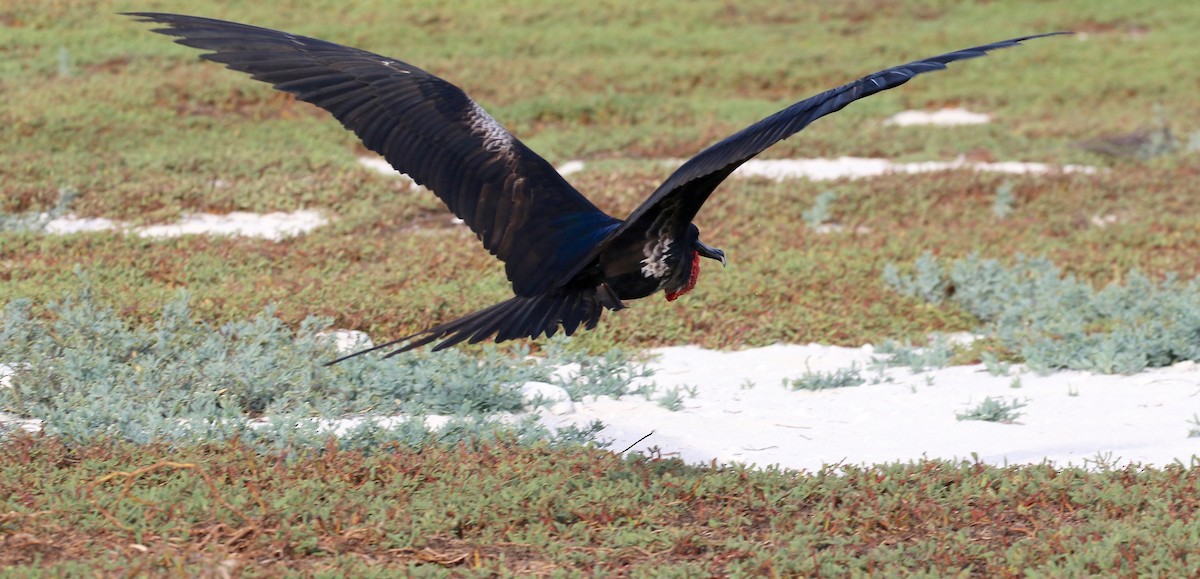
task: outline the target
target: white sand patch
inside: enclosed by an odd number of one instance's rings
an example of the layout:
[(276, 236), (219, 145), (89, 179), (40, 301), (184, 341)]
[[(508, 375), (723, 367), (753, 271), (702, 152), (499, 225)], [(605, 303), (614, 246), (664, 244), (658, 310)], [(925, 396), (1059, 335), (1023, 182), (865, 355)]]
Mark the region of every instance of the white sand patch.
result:
[[(806, 159), (751, 159), (732, 174), (739, 177), (763, 177), (779, 181), (797, 178), (804, 178), (816, 181), (844, 178), (868, 178), (894, 173), (904, 173), (908, 174), (966, 169), (978, 171), (1018, 174), (1079, 173), (1091, 174), (1099, 171), (1096, 167), (1077, 165), (1065, 165), (1061, 166), (1031, 162), (972, 162), (960, 157), (952, 161), (936, 161), (901, 163), (881, 158), (840, 157), (833, 159), (820, 158)], [(359, 157), (359, 163), (381, 174), (393, 176), (411, 181), (409, 177), (397, 171), (383, 159), (378, 157)], [(556, 171), (565, 176), (584, 170), (584, 161), (573, 160), (562, 164)], [(677, 167), (683, 164), (684, 160), (669, 159), (662, 162)], [(420, 188), (413, 182), (411, 188)]]
[(579, 160), (572, 160), (566, 162), (557, 168), (558, 174), (565, 176), (582, 171), (585, 167), (584, 162)]
[(105, 231), (121, 228), (116, 222), (106, 218), (79, 218), (71, 214), (47, 222), (44, 229), (47, 233), (63, 235), (77, 233)]
[(337, 352), (342, 353), (350, 353), (359, 350), (368, 349), (374, 347), (374, 343), (366, 332), (354, 330), (337, 329), (326, 331), (318, 332), (316, 336), (332, 341)]
[(35, 433), (40, 432), (43, 426), (43, 421), (35, 419), (30, 419), (22, 418), (14, 414), (0, 411), (0, 434), (20, 430), (31, 433)]
[(263, 238), (277, 240), (305, 233), (327, 223), (321, 213), (315, 210), (301, 210), (288, 213), (278, 212), (263, 214), (244, 212), (233, 212), (225, 215), (195, 214), (186, 216), (179, 222), (172, 224), (146, 226), (134, 230), (140, 237), (173, 237), (192, 234), (219, 235), (232, 235)]
[[(816, 226), (812, 231), (817, 234), (822, 235), (827, 235), (846, 232), (847, 228), (842, 224), (834, 222), (835, 223), (823, 223)], [(864, 235), (869, 233), (873, 230), (869, 227), (860, 225), (855, 227), (852, 231), (858, 235)]]
[(897, 163), (886, 159), (876, 158), (841, 157), (834, 159), (815, 158), (810, 159), (750, 160), (732, 174), (741, 177), (760, 177), (780, 181), (788, 179), (804, 178), (816, 181), (844, 178), (857, 179), (897, 173), (909, 174), (966, 169), (970, 170), (1016, 174), (1078, 173), (1092, 174), (1098, 170), (1094, 167), (1077, 165), (1054, 166), (1043, 163), (1021, 162), (1004, 162), (992, 163), (968, 161), (961, 157), (953, 161), (945, 162), (936, 161), (905, 163)]
[(976, 113), (960, 108), (945, 108), (937, 111), (921, 111), (913, 110), (899, 112), (882, 122), (886, 125), (909, 126), (925, 125), (942, 126), (974, 125), (990, 123), (991, 118), (988, 114)]
[[(40, 431), (43, 423), (42, 420), (21, 418), (18, 415), (7, 412), (0, 411), (0, 434), (17, 430), (23, 430), (27, 432), (35, 433)], [(13, 367), (5, 364), (0, 364), (0, 388), (11, 388), (11, 379), (15, 371)]]
[[(893, 173), (918, 173), (966, 169), (980, 171), (1016, 174), (1071, 173), (1096, 173), (1097, 167), (1077, 165), (1056, 166), (1043, 163), (1023, 162), (971, 162), (962, 157), (951, 161), (937, 161), (902, 163), (880, 158), (841, 157), (834, 159), (817, 158), (803, 159), (749, 160), (732, 175), (740, 177), (763, 177), (779, 181), (787, 179), (804, 178), (817, 181), (844, 178), (867, 178)], [(408, 177), (392, 168), (384, 159), (376, 157), (359, 157), (359, 163), (382, 174), (408, 179)], [(562, 175), (569, 175), (584, 170), (585, 162), (574, 160), (565, 163), (556, 169)], [(678, 167), (683, 164), (684, 160), (670, 159), (662, 162)]]
[(409, 176), (393, 168), (386, 160), (381, 157), (373, 156), (364, 156), (357, 159), (359, 164), (380, 174), (400, 179), (407, 183), (409, 189), (413, 190), (422, 188), (414, 182)]
[[(343, 436), (369, 422), (376, 427), (384, 429), (398, 428), (411, 421), (416, 420), (420, 421), (427, 430), (440, 430), (452, 421), (454, 417), (447, 415), (436, 415), (414, 416), (405, 415), (385, 416), (371, 416), (361, 415), (350, 417), (333, 419), (309, 418), (309, 422), (316, 425), (318, 432), (332, 434), (338, 436)], [(272, 422), (270, 418), (257, 418), (247, 423), (251, 430), (271, 426)], [(511, 415), (498, 417), (501, 422), (512, 422), (516, 419)]]
[[(408, 176), (392, 167), (385, 159), (375, 156), (364, 156), (357, 159), (361, 165), (378, 173), (389, 176), (399, 177), (411, 181)], [(564, 163), (557, 168), (558, 174), (565, 176), (582, 171), (585, 167), (584, 162), (579, 160), (572, 160)], [(413, 187), (417, 187), (414, 182)]]
[[(1188, 437), (1190, 422), (1200, 406), (1200, 370), (1191, 362), (1129, 376), (1110, 376), (1071, 371), (1047, 375), (991, 376), (980, 366), (957, 366), (914, 375), (906, 369), (887, 370), (892, 383), (869, 384), (876, 371), (867, 370), (873, 348), (845, 348), (816, 345), (779, 345), (735, 352), (710, 351), (691, 346), (658, 349), (654, 367), (660, 392), (684, 386), (695, 387), (696, 398), (684, 396), (683, 409), (675, 413), (635, 395), (619, 400), (600, 398), (576, 403), (572, 415), (542, 417), (547, 425), (585, 424), (596, 418), (608, 425), (601, 436), (613, 439), (611, 449), (619, 451), (653, 430), (654, 434), (633, 448), (644, 452), (653, 447), (691, 462), (739, 462), (814, 470), (831, 463), (866, 464), (927, 458), (969, 459), (974, 455), (991, 464), (1053, 462), (1061, 466), (1104, 458), (1118, 464), (1138, 462), (1162, 466), (1177, 460), (1189, 465), (1192, 456), (1200, 454), (1200, 439)], [(782, 386), (783, 379), (847, 368), (856, 363), (868, 385), (817, 391), (793, 391)], [(967, 412), (990, 396), (1007, 402), (1015, 398), (1028, 404), (1014, 424), (956, 420), (956, 414)]]
[(396, 170), (384, 159), (380, 157), (366, 156), (356, 158), (359, 164), (378, 173), (390, 176), (398, 176), (407, 177), (404, 174)]
[(113, 230), (136, 234), (142, 237), (173, 237), (192, 234), (219, 235), (233, 235), (264, 238), (277, 241), (287, 237), (304, 234), (329, 222), (318, 210), (299, 210), (292, 212), (277, 212), (262, 214), (243, 212), (233, 212), (225, 215), (205, 214), (194, 214), (186, 216), (176, 223), (134, 227), (104, 218), (79, 218), (73, 215), (68, 215), (51, 220), (45, 225), (45, 231), (52, 234), (69, 234)]
[(534, 404), (541, 403), (546, 405), (546, 409), (553, 415), (561, 415), (573, 413), (575, 408), (568, 392), (562, 387), (543, 382), (528, 382), (522, 388), (522, 400), (527, 404)]

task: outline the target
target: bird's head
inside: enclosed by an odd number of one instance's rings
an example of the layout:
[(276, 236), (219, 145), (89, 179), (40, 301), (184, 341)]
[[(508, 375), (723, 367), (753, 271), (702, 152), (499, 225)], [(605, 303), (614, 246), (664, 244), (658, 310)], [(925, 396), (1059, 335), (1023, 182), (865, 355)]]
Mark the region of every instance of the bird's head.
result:
[(698, 280), (700, 265), (700, 256), (722, 262), (723, 268), (726, 264), (726, 256), (722, 250), (712, 247), (700, 241), (698, 228), (692, 223), (689, 227), (688, 237), (690, 252), (684, 253), (685, 257), (681, 265), (679, 274), (676, 279), (683, 282), (674, 287), (668, 287), (666, 294), (666, 300), (672, 301), (692, 290), (695, 286)]

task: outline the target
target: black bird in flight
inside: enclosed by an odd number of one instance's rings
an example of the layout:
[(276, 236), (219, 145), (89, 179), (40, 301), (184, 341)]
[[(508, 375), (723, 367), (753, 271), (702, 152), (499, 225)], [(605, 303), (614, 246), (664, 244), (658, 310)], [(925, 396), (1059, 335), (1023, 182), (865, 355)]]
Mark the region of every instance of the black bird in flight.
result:
[(714, 144), (683, 164), (623, 221), (606, 214), (573, 188), (549, 163), (529, 149), (456, 86), (407, 62), (317, 39), (259, 27), (193, 16), (139, 12), (127, 15), (166, 26), (153, 31), (176, 37), (176, 43), (208, 51), (202, 58), (225, 65), (326, 110), (398, 170), (435, 193), (474, 232), (488, 251), (504, 262), (515, 297), (466, 316), (335, 360), (329, 364), (401, 343), (388, 357), (440, 340), (435, 351), (466, 341), (473, 344), (494, 336), (495, 341), (555, 334), (560, 327), (569, 336), (581, 325), (594, 329), (604, 309), (621, 310), (627, 301), (662, 292), (672, 301), (695, 287), (702, 257), (725, 263), (725, 253), (700, 241), (693, 219), (714, 189), (740, 165), (821, 117), (836, 112), (852, 102), (901, 85), (920, 73), (944, 69), (949, 62), (972, 58), (1031, 39), (1063, 33), (1033, 35), (956, 51), (883, 70), (794, 104)]

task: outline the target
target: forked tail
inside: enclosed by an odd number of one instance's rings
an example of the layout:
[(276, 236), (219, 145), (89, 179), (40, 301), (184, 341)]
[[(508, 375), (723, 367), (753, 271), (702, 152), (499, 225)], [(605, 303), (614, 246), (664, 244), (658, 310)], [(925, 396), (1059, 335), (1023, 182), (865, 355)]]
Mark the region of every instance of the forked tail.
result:
[(438, 351), (465, 341), (472, 344), (480, 342), (494, 335), (496, 343), (518, 338), (534, 338), (543, 334), (547, 337), (554, 336), (561, 325), (565, 335), (572, 335), (582, 323), (586, 329), (594, 329), (604, 308), (616, 311), (625, 307), (616, 294), (605, 284), (596, 287), (582, 290), (562, 290), (530, 297), (518, 296), (452, 321), (379, 345), (343, 356), (325, 364), (329, 366), (348, 359), (403, 343), (403, 345), (385, 355), (386, 358), (441, 340), (432, 350)]

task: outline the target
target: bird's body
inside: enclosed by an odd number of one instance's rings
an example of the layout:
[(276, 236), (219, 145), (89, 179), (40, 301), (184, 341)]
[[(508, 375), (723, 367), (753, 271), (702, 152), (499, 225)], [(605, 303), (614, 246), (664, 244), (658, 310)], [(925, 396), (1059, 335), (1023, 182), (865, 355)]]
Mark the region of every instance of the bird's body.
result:
[(681, 166), (623, 221), (602, 212), (456, 86), (403, 61), (316, 39), (258, 27), (198, 17), (153, 13), (130, 13), (141, 20), (166, 25), (156, 31), (176, 37), (178, 43), (209, 51), (202, 58), (222, 63), (328, 111), (394, 167), (434, 192), (472, 229), (488, 251), (504, 262), (515, 296), (511, 299), (460, 318), (340, 359), (403, 343), (389, 356), (440, 340), (435, 350), (459, 343), (554, 335), (560, 328), (569, 336), (581, 325), (594, 328), (604, 310), (623, 310), (625, 300), (641, 299), (661, 291), (672, 301), (695, 287), (702, 257), (725, 262), (724, 253), (701, 242), (693, 218), (715, 188), (741, 164), (817, 119), (864, 97), (901, 85), (920, 73), (944, 68), (948, 62), (974, 57), (1044, 35), (1029, 36), (963, 50), (887, 69), (796, 103), (707, 148)]

